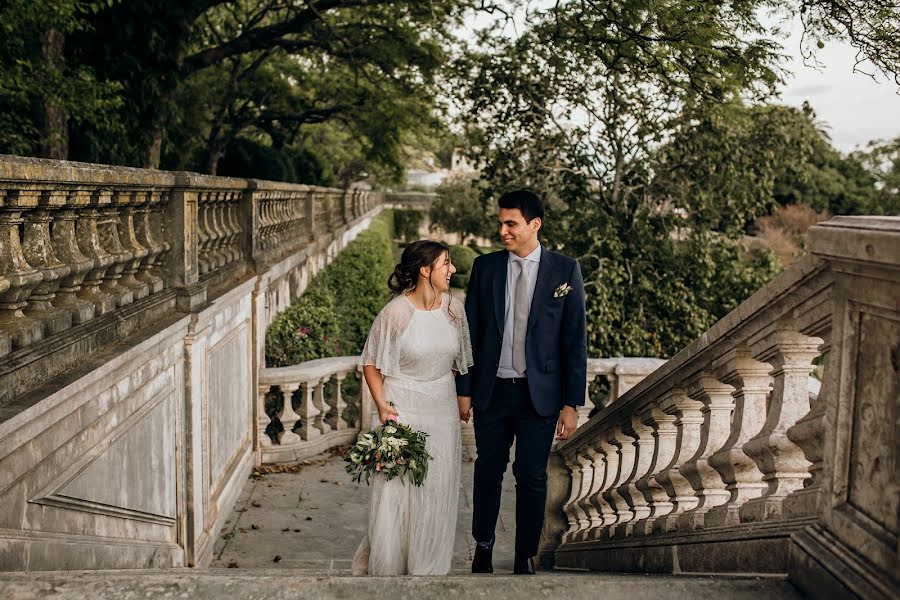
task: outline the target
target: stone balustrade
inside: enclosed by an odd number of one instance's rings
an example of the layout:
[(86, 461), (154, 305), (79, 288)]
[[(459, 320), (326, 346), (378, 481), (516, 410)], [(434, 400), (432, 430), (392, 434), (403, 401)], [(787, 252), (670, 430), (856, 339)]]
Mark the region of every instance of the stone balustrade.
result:
[[(383, 195), (359, 190), (339, 190), (298, 185), (5, 156), (0, 158), (0, 406), (35, 387), (38, 380), (62, 373), (89, 355), (153, 324), (162, 324), (175, 313), (195, 310), (247, 278), (331, 235), (325, 246), (331, 243), (335, 232), (355, 223), (383, 202)], [(333, 247), (323, 257), (333, 259)]]
[[(358, 355), (318, 359), (287, 367), (265, 368), (260, 371), (259, 382), (258, 419), (261, 463), (293, 462), (355, 440), (361, 428), (363, 414), (370, 413), (372, 404), (366, 384), (362, 384), (360, 361)], [(271, 413), (280, 427), (273, 433)]]
[[(808, 255), (734, 310), (658, 370), (606, 406), (557, 449), (544, 552), (558, 567), (661, 572), (789, 572), (800, 586), (822, 593), (832, 581), (866, 598), (897, 589), (897, 510), (900, 505), (897, 434), (898, 362), (900, 338), (900, 218), (839, 217), (811, 229)], [(822, 388), (808, 384), (813, 372), (820, 372)]]

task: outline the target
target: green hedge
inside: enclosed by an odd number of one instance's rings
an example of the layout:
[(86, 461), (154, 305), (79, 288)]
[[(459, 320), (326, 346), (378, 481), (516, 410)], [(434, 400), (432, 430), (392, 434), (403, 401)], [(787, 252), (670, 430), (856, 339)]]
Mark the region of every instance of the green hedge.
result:
[(394, 224), (396, 235), (401, 239), (406, 242), (414, 241), (418, 239), (418, 232), (424, 215), (423, 211), (415, 209), (394, 209)]
[(286, 366), (323, 357), (359, 354), (365, 342), (371, 323), (386, 301), (389, 293), (386, 282), (394, 267), (393, 244), (393, 211), (383, 211), (369, 226), (339, 254), (337, 258), (310, 282), (305, 293), (273, 321), (266, 333), (266, 365), (270, 367)]
[(477, 256), (476, 252), (473, 249), (466, 246), (458, 245), (450, 247), (450, 258), (458, 273), (463, 274), (469, 274), (471, 271), (473, 262)]

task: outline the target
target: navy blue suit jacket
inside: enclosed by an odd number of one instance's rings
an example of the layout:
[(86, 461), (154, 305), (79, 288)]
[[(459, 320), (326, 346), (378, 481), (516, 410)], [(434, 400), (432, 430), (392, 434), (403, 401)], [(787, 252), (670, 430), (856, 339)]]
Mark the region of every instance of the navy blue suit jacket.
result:
[[(536, 413), (545, 416), (557, 415), (564, 404), (575, 407), (584, 405), (586, 380), (586, 326), (584, 285), (579, 265), (574, 259), (542, 248), (539, 269), (527, 327), (526, 344), (527, 381)], [(508, 254), (505, 250), (477, 257), (474, 262), (467, 290), (465, 308), (470, 330), (475, 365), (467, 373), (456, 378), (458, 395), (472, 397), (473, 407), (483, 411), (489, 406), (499, 364), (504, 326)], [(555, 290), (562, 284), (569, 284), (573, 288), (566, 296), (554, 297)]]

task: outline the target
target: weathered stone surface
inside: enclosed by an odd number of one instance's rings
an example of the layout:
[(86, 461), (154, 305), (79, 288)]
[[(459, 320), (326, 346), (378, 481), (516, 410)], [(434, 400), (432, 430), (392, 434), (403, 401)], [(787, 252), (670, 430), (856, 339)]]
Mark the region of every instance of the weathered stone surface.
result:
[(437, 600), (462, 597), (507, 600), (538, 597), (601, 598), (612, 600), (654, 600), (664, 598), (695, 598), (699, 600), (736, 600), (760, 598), (791, 599), (800, 597), (790, 584), (781, 579), (768, 578), (648, 577), (629, 575), (604, 575), (581, 573), (543, 573), (533, 577), (505, 575), (455, 575), (440, 577), (392, 577), (376, 578), (332, 576), (323, 573), (262, 571), (255, 573), (201, 570), (195, 571), (134, 572), (128, 574), (104, 572), (66, 575), (53, 573), (15, 576), (8, 575), (0, 578), (0, 590), (8, 600), (40, 600), (46, 598), (73, 600), (151, 597), (161, 600), (188, 598), (215, 600), (225, 597), (244, 598), (331, 600), (368, 597)]

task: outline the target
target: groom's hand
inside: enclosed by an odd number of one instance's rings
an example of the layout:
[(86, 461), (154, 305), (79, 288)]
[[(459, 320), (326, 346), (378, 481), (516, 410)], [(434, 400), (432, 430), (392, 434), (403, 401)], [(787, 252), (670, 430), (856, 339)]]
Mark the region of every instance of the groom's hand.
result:
[(563, 407), (558, 420), (556, 440), (565, 440), (569, 438), (575, 430), (577, 426), (578, 415), (576, 409), (571, 406), (567, 405)]
[(458, 402), (459, 414), (461, 421), (468, 423), (471, 417), (472, 405), (472, 400), (470, 396), (457, 396)]

